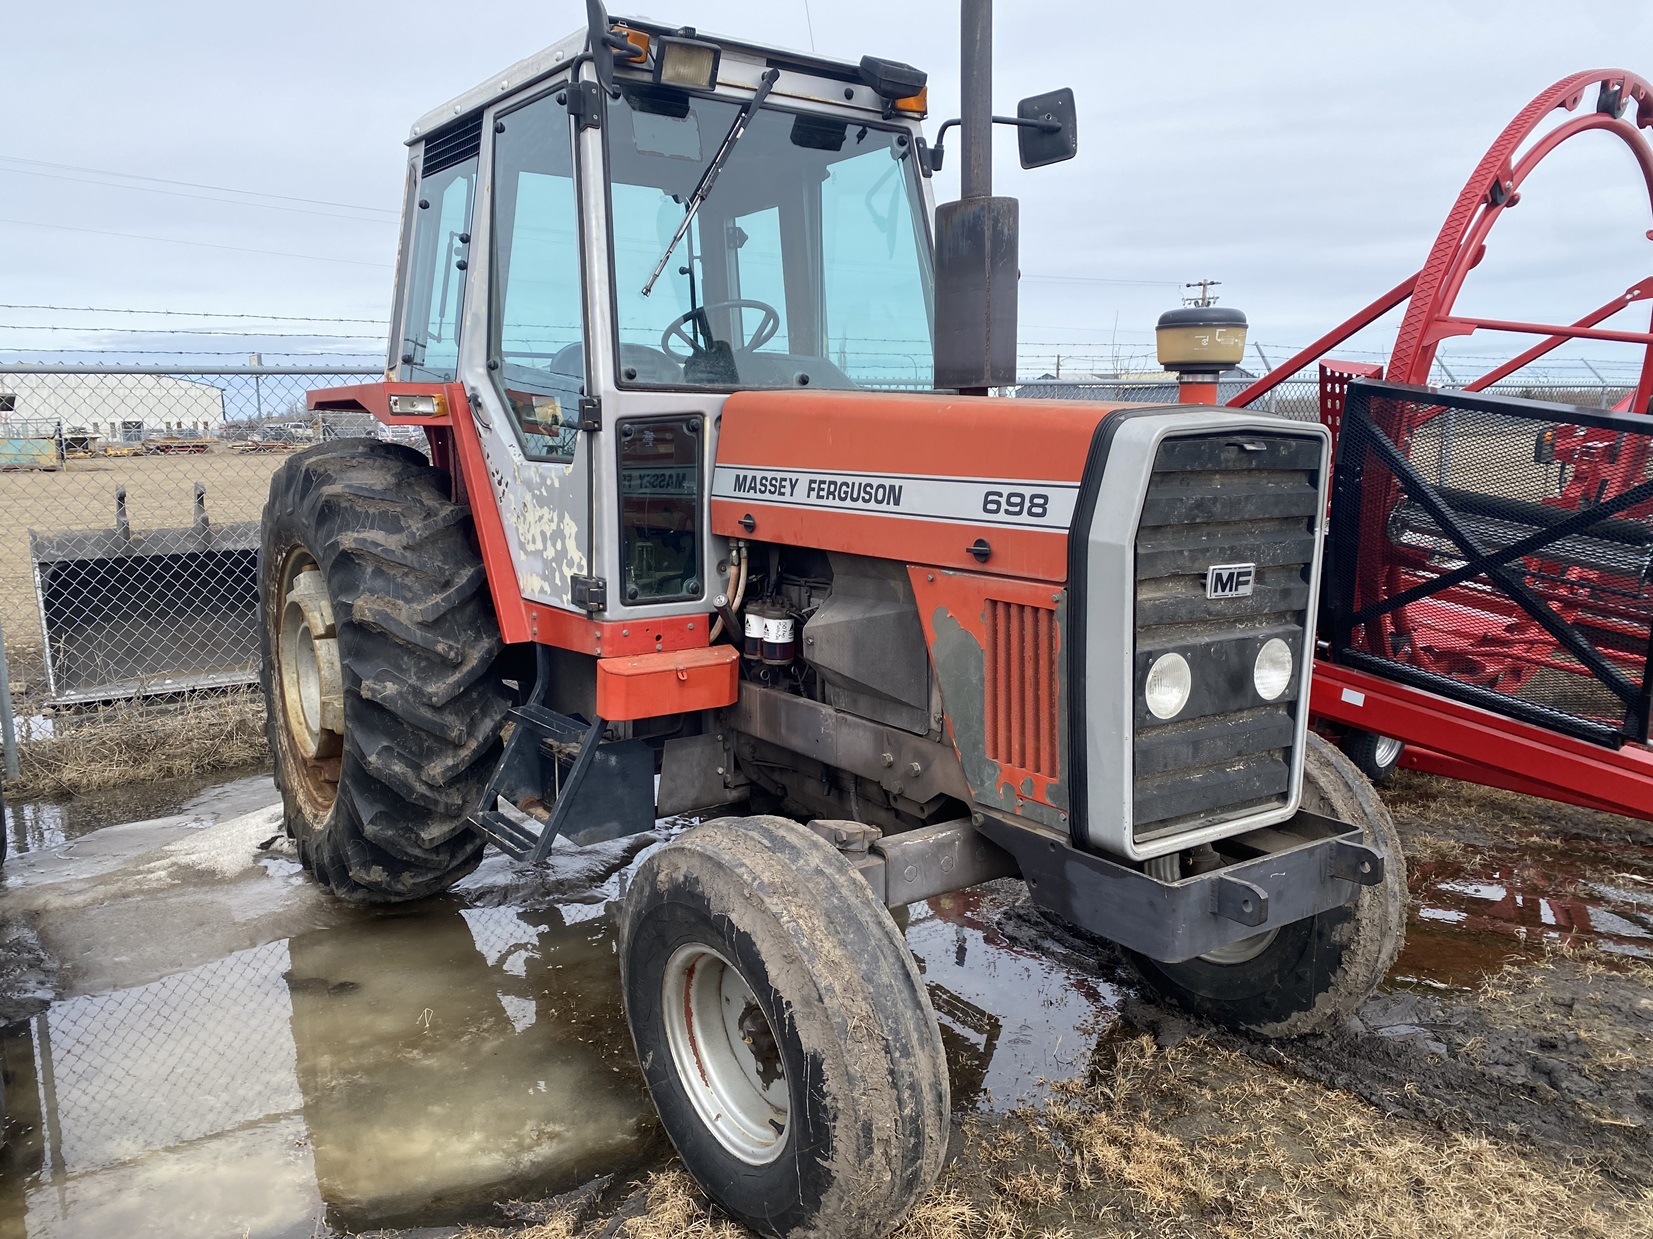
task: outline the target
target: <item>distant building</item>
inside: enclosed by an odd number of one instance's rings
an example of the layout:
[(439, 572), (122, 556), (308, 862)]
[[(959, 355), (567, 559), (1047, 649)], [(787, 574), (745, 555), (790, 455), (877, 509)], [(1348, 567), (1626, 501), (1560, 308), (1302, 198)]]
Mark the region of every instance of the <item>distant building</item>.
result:
[(64, 435), (99, 436), (110, 442), (136, 442), (153, 435), (171, 434), (198, 435), (219, 433), (224, 425), (223, 390), (210, 384), (150, 374), (29, 374), (0, 374), (0, 435), (23, 436), (54, 433), (60, 423)]
[[(1089, 374), (1064, 375), (1059, 378), (1050, 374), (1019, 384), (1015, 392), (1018, 397), (1160, 404), (1177, 402), (1178, 386), (1174, 376), (1161, 369), (1103, 375)], [(1255, 380), (1256, 376), (1243, 368), (1233, 367), (1219, 375), (1218, 396), (1220, 402), (1226, 402)]]

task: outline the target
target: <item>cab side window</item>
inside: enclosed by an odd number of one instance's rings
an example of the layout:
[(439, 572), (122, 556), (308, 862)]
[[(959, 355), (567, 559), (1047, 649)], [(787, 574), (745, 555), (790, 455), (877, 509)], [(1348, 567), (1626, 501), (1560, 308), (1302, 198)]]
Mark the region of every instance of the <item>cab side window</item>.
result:
[(568, 112), (555, 91), (503, 115), (494, 127), (493, 308), (489, 357), (496, 384), (509, 407), (527, 456), (537, 459), (570, 459), (578, 438), (578, 401), (584, 390), (585, 359), (578, 213)]
[(432, 135), (424, 145), (410, 206), (412, 220), (407, 249), (400, 338), (395, 353), (398, 376), (405, 381), (451, 382), (456, 379), (460, 328), (480, 144), (480, 117)]

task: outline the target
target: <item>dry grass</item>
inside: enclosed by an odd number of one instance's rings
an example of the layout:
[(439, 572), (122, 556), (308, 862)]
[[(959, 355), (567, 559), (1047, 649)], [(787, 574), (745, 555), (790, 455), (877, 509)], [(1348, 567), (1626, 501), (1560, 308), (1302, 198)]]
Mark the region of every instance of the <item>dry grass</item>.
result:
[(163, 702), (121, 701), (85, 714), (59, 717), (57, 735), (19, 746), (21, 779), (5, 788), (13, 797), (48, 797), (245, 767), (268, 757), (264, 734), (265, 704), (263, 694), (252, 688), (197, 692)]
[(1114, 1042), (1093, 1077), (1059, 1086), (1046, 1104), (1017, 1114), (984, 1147), (979, 1134), (898, 1234), (900, 1239), (1035, 1239), (1040, 1235), (1117, 1233), (1219, 1238), (1304, 1236), (1486, 1239), (1540, 1233), (1593, 1236), (1653, 1235), (1653, 1199), (1616, 1193), (1592, 1170), (1562, 1163), (1518, 1146), (1388, 1118), (1356, 1098), (1289, 1075), (1195, 1038), (1167, 1052), (1142, 1037)]
[(1444, 849), (1463, 846), (1454, 837), (1464, 830), (1476, 836), (1490, 831), (1499, 842), (1516, 842), (1532, 846), (1562, 847), (1568, 834), (1646, 839), (1653, 825), (1630, 818), (1484, 786), (1401, 769), (1383, 786), (1383, 799), (1402, 828), (1409, 858), (1432, 838)]
[[(1196, 1038), (1164, 1051), (1149, 1036), (1122, 1037), (1106, 1042), (1089, 1077), (1056, 1086), (1048, 1100), (1003, 1119), (971, 1115), (963, 1121), (964, 1151), (891, 1239), (1067, 1239), (1105, 1235), (1201, 1239), (1369, 1239), (1527, 1239), (1536, 1234), (1602, 1239), (1653, 1236), (1653, 1195), (1616, 1190), (1590, 1167), (1569, 1164), (1521, 1145), (1388, 1117), (1350, 1094), (1332, 1090)], [(522, 1230), (466, 1229), (462, 1239), (745, 1239), (748, 1232), (718, 1214), (680, 1168), (653, 1173), (618, 1213), (580, 1225), (569, 1214), (554, 1214)]]
[(460, 1230), (458, 1239), (575, 1239), (579, 1232), (574, 1215), (565, 1210), (551, 1215), (541, 1221), (522, 1228), (504, 1230), (492, 1227), (465, 1227)]

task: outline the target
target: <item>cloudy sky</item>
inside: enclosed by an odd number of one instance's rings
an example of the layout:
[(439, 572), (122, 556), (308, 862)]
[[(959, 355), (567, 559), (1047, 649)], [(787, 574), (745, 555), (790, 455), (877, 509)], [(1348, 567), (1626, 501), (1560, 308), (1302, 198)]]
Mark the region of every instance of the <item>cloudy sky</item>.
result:
[[(1142, 356), (1158, 311), (1176, 304), (1183, 280), (1218, 278), (1223, 302), (1246, 310), (1264, 350), (1280, 358), (1416, 269), (1469, 172), (1500, 129), (1540, 90), (1575, 70), (1618, 66), (1653, 75), (1653, 6), (1517, 2), (1077, 4), (1045, 10), (999, 3), (996, 110), (1010, 111), (1020, 96), (1067, 84), (1079, 93), (1081, 151), (1073, 163), (1024, 174), (1007, 132), (999, 143), (996, 191), (1022, 198), (1023, 369), (1097, 369)], [(10, 7), (0, 168), (0, 360), (77, 348), (185, 352), (225, 362), (252, 348), (341, 353), (381, 350), (349, 336), (379, 337), (389, 304), (406, 131), (416, 115), (583, 23), (583, 7), (568, 0), (370, 3), (300, 0), (273, 7), (162, 0), (145, 5), (62, 1)], [(1460, 306), (1500, 317), (1574, 318), (1653, 271), (1648, 202), (1626, 149), (1602, 135), (1587, 135), (1548, 160), (1499, 229)], [(934, 122), (956, 113), (958, 18), (953, 4), (878, 0), (648, 0), (654, 17), (853, 60), (870, 51), (929, 69)], [(1479, 334), (1445, 353), (1469, 366), (1511, 347)], [(1625, 351), (1591, 342), (1571, 355), (1622, 368)], [(1358, 343), (1376, 356), (1389, 342), (1381, 328)], [(952, 170), (938, 178), (938, 197), (957, 196)], [(169, 334), (109, 335), (116, 328), (165, 328)]]

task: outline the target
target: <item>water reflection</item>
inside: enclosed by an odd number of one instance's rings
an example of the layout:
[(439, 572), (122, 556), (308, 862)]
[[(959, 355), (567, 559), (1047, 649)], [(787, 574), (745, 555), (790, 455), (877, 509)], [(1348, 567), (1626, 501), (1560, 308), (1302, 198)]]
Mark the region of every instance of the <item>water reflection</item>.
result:
[(439, 1223), (488, 1214), (492, 1200), (559, 1191), (598, 1171), (631, 1169), (659, 1152), (653, 1120), (623, 1032), (608, 925), (601, 917), (566, 926), (556, 910), (469, 909), (454, 903), (387, 915), (254, 948), (148, 985), (60, 1002), (33, 1021), (5, 1030), (8, 1147), (0, 1155), (0, 1236), (77, 1236), (206, 1234), (309, 1235), (321, 1216), (337, 1227)]
[(1085, 1069), (1099, 1034), (1115, 1015), (1124, 995), (1109, 983), (1067, 967), (1052, 958), (1009, 942), (996, 926), (1002, 912), (1025, 897), (1019, 884), (1003, 882), (946, 895), (913, 909), (905, 936), (922, 966), (947, 1050), (955, 1113), (973, 1109), (1006, 1110), (1043, 1096), (1045, 1083), (1066, 1080)]
[[(496, 1221), (495, 1201), (555, 1194), (600, 1173), (629, 1174), (662, 1161), (667, 1151), (636, 1067), (620, 1001), (611, 912), (637, 848), (570, 853), (542, 872), (490, 860), (456, 895), (404, 908), (342, 911), (325, 927), (238, 951), (152, 982), (63, 1000), (0, 1037), (8, 1116), (6, 1148), (0, 1150), (0, 1239), (226, 1235), (257, 1239), (307, 1239), (321, 1222), (346, 1230)], [(1121, 997), (1107, 984), (1005, 939), (995, 925), (1022, 892), (1011, 883), (935, 900), (900, 917), (925, 974), (946, 1043), (956, 1111), (1016, 1105), (1080, 1070)], [(241, 901), (261, 908), (294, 888), (266, 862), (251, 872)], [(157, 934), (177, 919), (161, 897), (144, 903)]]
[(260, 774), (225, 782), (221, 772), (214, 775), (133, 785), (83, 793), (65, 800), (7, 800), (4, 806), (4, 827), (11, 856), (60, 848), (74, 840), (108, 826), (174, 815), (194, 816), (204, 822), (229, 816), (270, 803), (273, 785), (268, 775)]
[(1646, 853), (1599, 852), (1582, 846), (1578, 854), (1567, 859), (1508, 856), (1488, 858), (1470, 867), (1456, 861), (1415, 863), (1411, 870), (1412, 910), (1407, 945), (1393, 972), (1397, 979), (1469, 985), (1515, 958), (1534, 957), (1550, 946), (1591, 946), (1608, 954), (1653, 959), (1653, 885)]

